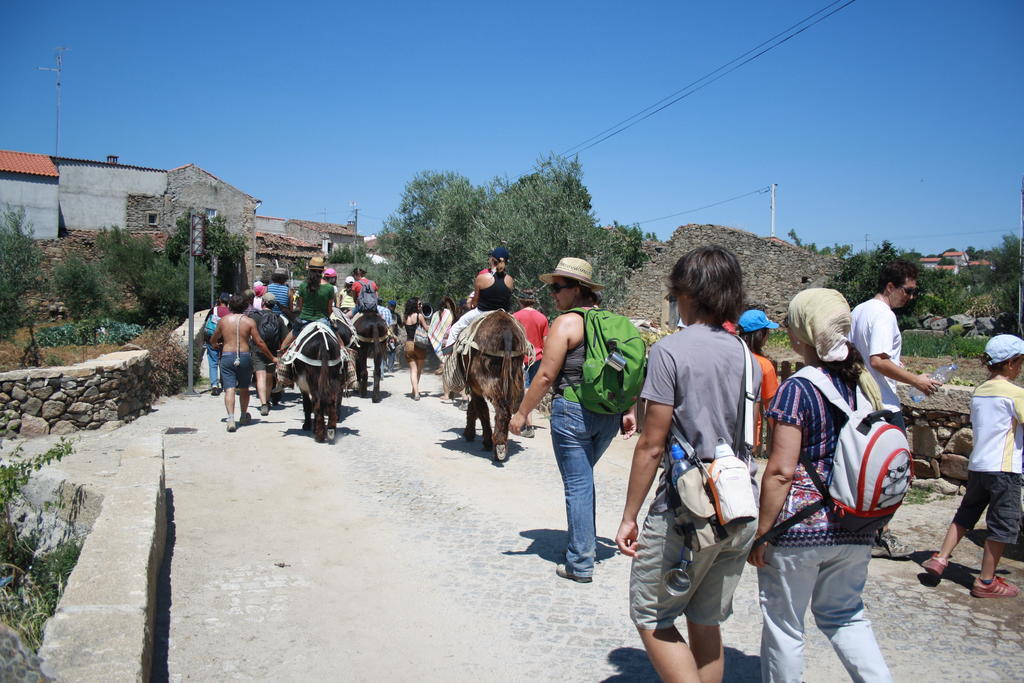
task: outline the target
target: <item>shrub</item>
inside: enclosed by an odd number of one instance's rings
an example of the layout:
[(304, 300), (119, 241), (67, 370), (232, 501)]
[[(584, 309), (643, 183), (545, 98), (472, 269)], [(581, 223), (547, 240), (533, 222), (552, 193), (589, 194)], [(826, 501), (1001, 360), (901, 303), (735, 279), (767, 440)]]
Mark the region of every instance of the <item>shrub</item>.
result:
[[(172, 395), (181, 391), (187, 383), (187, 350), (168, 338), (177, 326), (173, 323), (167, 323), (158, 327), (148, 330), (135, 340), (136, 344), (149, 351), (152, 365), (151, 388), (155, 396)], [(197, 359), (201, 354), (201, 349), (197, 349)]]
[(144, 328), (140, 325), (121, 322), (109, 319), (92, 319), (64, 325), (41, 329), (36, 334), (37, 343), (43, 347), (74, 345), (121, 344), (133, 339), (142, 333)]
[(984, 353), (984, 349), (989, 337), (979, 337), (937, 336), (925, 334), (905, 334), (903, 337), (902, 356), (935, 357), (947, 356), (969, 358), (978, 358)]
[(54, 267), (49, 283), (53, 295), (63, 301), (73, 317), (80, 318), (105, 313), (110, 306), (109, 295), (110, 289), (108, 280), (98, 264), (86, 262), (76, 254), (71, 254)]

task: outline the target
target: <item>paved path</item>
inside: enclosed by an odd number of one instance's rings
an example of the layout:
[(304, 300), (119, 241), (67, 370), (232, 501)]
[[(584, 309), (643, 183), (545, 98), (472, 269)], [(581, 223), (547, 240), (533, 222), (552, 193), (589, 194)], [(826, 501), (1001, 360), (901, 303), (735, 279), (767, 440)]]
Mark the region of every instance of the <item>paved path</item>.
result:
[[(477, 443), (466, 444), (459, 437), (465, 414), (437, 399), (436, 377), (425, 377), (427, 395), (419, 403), (409, 399), (406, 373), (384, 379), (389, 394), (381, 404), (349, 398), (335, 445), (319, 445), (300, 430), (301, 409), (292, 404), (229, 435), (223, 430), (221, 400), (208, 396), (165, 400), (154, 413), (118, 431), (125, 435), (167, 427), (195, 428), (196, 432), (166, 436), (166, 472), (174, 519), (159, 633), (165, 645), (156, 667), (159, 679), (180, 680), (651, 680), (655, 677), (626, 613), (628, 560), (614, 552), (612, 539), (621, 510), (633, 442), (616, 442), (597, 467), (599, 560), (593, 584), (579, 585), (553, 575), (565, 543), (562, 491), (546, 428), (533, 440), (516, 439), (507, 465), (497, 468)], [(982, 601), (970, 598), (964, 585), (980, 563), (980, 547), (966, 539), (955, 559), (966, 565), (936, 588), (922, 585), (916, 562), (873, 561), (865, 601), (888, 662), (897, 680), (1020, 680), (1024, 675), (1024, 601)], [(757, 681), (760, 624), (754, 570), (746, 571), (736, 596), (734, 617), (724, 626), (728, 681)], [(935, 547), (951, 517), (955, 500), (905, 507), (896, 525), (921, 545)], [(845, 680), (845, 674), (828, 644), (809, 622), (806, 681)], [(1010, 579), (1024, 583), (1024, 563), (1009, 561)]]

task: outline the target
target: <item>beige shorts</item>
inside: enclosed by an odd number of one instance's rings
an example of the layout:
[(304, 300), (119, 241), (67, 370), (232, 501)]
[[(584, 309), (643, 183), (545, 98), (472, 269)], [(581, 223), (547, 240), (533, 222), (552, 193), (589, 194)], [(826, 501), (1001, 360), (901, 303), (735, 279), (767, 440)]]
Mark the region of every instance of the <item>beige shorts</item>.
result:
[(410, 341), (406, 341), (404, 347), (405, 355), (407, 362), (413, 362), (413, 361), (421, 363), (426, 359), (426, 350), (416, 346), (414, 342)]
[(665, 589), (664, 574), (679, 563), (684, 545), (682, 536), (674, 530), (674, 513), (648, 513), (638, 540), (639, 550), (633, 561), (630, 582), (630, 618), (639, 629), (656, 630), (670, 628), (680, 616), (685, 615), (688, 620), (701, 625), (719, 625), (732, 614), (732, 599), (756, 533), (757, 519), (729, 525), (730, 535), (726, 540), (694, 554), (688, 570), (691, 581), (691, 588), (683, 595), (673, 596)]

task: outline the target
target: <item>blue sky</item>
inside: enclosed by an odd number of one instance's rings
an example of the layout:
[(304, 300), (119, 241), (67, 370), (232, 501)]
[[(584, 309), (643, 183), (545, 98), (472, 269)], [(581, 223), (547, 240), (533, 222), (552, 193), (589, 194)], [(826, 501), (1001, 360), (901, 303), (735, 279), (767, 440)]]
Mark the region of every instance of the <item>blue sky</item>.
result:
[[(360, 206), (360, 233), (373, 234), (397, 205), (405, 183), (421, 170), (452, 170), (478, 183), (526, 172), (540, 155), (565, 150), (693, 81), (825, 5), (829, 0), (774, 2), (608, 2), (432, 3), (245, 3), (59, 2), (3, 4), (0, 20), (8, 29), (0, 49), (0, 148), (52, 154), (54, 143), (54, 75), (36, 68), (53, 64), (54, 46), (65, 45), (61, 155), (97, 159), (116, 153), (122, 162), (169, 169), (192, 161), (263, 201), (260, 214), (345, 221), (351, 200)], [(1019, 230), (1021, 176), (1024, 172), (1024, 77), (1024, 4), (1018, 0), (857, 2), (712, 85), (579, 156), (601, 222), (644, 222), (778, 183), (777, 235), (795, 229), (805, 242), (870, 244), (886, 239), (926, 252), (971, 245), (984, 248)], [(726, 224), (766, 235), (769, 230), (769, 195), (759, 194), (680, 217), (641, 224), (663, 238), (688, 221)]]

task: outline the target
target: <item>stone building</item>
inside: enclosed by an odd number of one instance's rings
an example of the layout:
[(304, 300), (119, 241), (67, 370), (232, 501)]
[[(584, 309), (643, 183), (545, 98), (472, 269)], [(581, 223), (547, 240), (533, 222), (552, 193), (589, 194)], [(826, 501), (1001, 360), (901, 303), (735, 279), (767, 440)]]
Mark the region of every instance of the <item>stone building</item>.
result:
[(352, 222), (341, 224), (292, 219), (285, 221), (284, 231), (286, 235), (307, 242), (320, 244), (323, 251), (329, 254), (337, 248), (347, 245), (362, 245), (363, 237), (357, 234), (356, 224)]
[(790, 298), (802, 289), (822, 286), (841, 268), (841, 259), (816, 254), (777, 238), (764, 238), (742, 230), (720, 226), (691, 224), (678, 228), (667, 242), (650, 250), (652, 259), (628, 279), (621, 312), (631, 317), (657, 321), (663, 326), (676, 324), (678, 318), (673, 300), (668, 295), (665, 280), (671, 269), (682, 255), (697, 247), (716, 244), (730, 249), (737, 257), (742, 267), (748, 306), (765, 310), (771, 319), (780, 320), (784, 317)]
[(133, 196), (155, 196), (162, 207), (167, 185), (167, 171), (159, 169), (121, 164), (116, 156), (108, 156), (106, 161), (98, 161), (57, 157), (55, 161), (59, 174), (59, 204), (60, 220), (59, 227), (62, 234), (69, 230), (89, 230), (98, 231), (114, 226), (136, 229), (154, 230), (163, 227), (156, 223), (145, 223), (145, 215), (133, 225), (130, 219), (130, 207), (134, 209)]
[(268, 232), (256, 231), (256, 278), (268, 283), (274, 269), (278, 267), (287, 268), (291, 274), (305, 272), (309, 259), (315, 256), (322, 256), (321, 244), (308, 242), (285, 235)]

